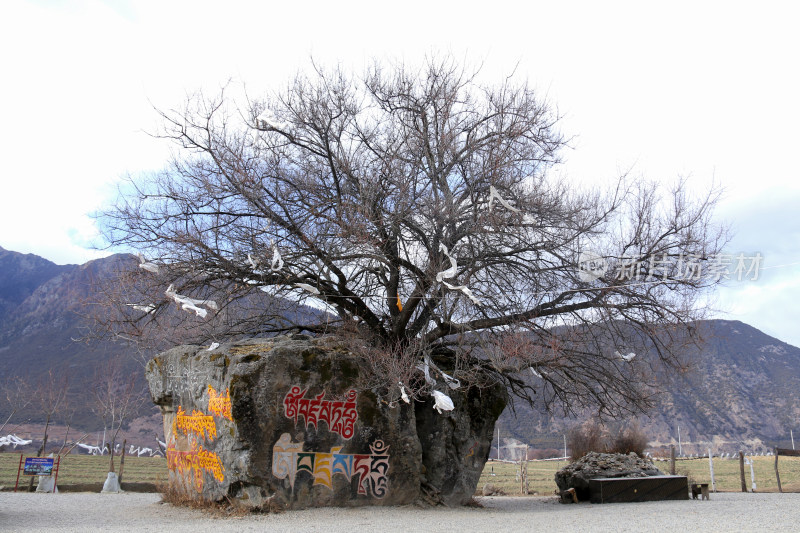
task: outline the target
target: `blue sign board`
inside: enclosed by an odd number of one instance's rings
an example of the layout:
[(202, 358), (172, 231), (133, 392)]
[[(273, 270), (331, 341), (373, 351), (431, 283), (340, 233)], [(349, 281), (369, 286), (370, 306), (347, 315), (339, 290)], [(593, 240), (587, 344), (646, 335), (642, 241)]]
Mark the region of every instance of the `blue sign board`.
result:
[(47, 458), (31, 457), (25, 459), (23, 471), (23, 475), (32, 476), (51, 476), (54, 466), (54, 458)]

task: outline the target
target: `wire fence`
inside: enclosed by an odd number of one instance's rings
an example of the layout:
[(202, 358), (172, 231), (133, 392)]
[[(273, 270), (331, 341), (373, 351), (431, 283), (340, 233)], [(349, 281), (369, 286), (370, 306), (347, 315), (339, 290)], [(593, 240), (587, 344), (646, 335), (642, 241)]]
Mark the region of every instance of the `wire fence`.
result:
[[(102, 484), (106, 479), (110, 464), (109, 456), (98, 456), (70, 454), (61, 457), (58, 479), (58, 486), (93, 484)], [(162, 457), (146, 457), (126, 456), (122, 473), (124, 483), (148, 483), (159, 485), (167, 482), (167, 461)], [(6, 490), (13, 490), (15, 485), (21, 457), (21, 453), (5, 452), (0, 454), (0, 487)], [(115, 471), (120, 474), (120, 457), (115, 457)], [(27, 485), (29, 481), (29, 477), (20, 476), (20, 486)], [(30, 457), (32, 454), (24, 454), (23, 457)]]
[[(478, 495), (484, 494), (484, 487), (509, 495), (553, 495), (557, 489), (554, 478), (557, 471), (568, 464), (567, 460), (558, 458), (554, 460), (532, 460), (516, 462), (491, 460), (487, 462), (480, 478), (477, 490)], [(741, 491), (741, 472), (738, 457), (734, 456), (716, 457), (710, 461), (707, 457), (676, 457), (676, 474), (688, 476), (689, 483), (711, 483), (711, 466), (717, 491)], [(109, 467), (109, 457), (71, 454), (61, 458), (58, 486), (101, 483), (105, 480)], [(124, 463), (123, 481), (129, 483), (152, 483), (158, 485), (167, 481), (167, 462), (163, 457), (143, 457), (127, 456)], [(747, 456), (745, 467), (746, 489), (752, 492), (754, 483), (756, 492), (777, 492), (778, 488), (775, 472), (775, 458), (771, 456)], [(784, 492), (800, 492), (800, 457), (780, 457), (780, 478)], [(6, 452), (0, 454), (0, 489), (13, 490), (20, 460), (20, 453)], [(655, 457), (654, 461), (656, 466), (665, 473), (671, 472), (669, 458)], [(119, 457), (115, 461), (115, 469), (119, 473)]]
[[(557, 490), (555, 479), (555, 473), (569, 463), (563, 459), (555, 460), (501, 461), (491, 460), (486, 463), (477, 488), (477, 495), (489, 493), (513, 495), (537, 495), (542, 496), (555, 494)], [(690, 483), (708, 483), (712, 486), (712, 466), (715, 486), (717, 491), (742, 491), (740, 459), (732, 454), (724, 457), (715, 456), (709, 461), (708, 457), (677, 457), (675, 471), (677, 475), (685, 475)], [(752, 492), (754, 487), (756, 492), (778, 492), (778, 486), (775, 471), (775, 456), (745, 456), (745, 485), (748, 492)], [(780, 481), (784, 492), (800, 492), (800, 457), (780, 457)], [(666, 474), (670, 473), (670, 458), (654, 457), (654, 465)]]

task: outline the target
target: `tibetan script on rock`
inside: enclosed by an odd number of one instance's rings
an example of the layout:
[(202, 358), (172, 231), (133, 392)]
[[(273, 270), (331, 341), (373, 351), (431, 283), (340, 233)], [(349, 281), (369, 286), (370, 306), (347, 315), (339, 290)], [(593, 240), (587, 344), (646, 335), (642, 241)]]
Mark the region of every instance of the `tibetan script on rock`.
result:
[(177, 435), (179, 431), (188, 436), (191, 433), (200, 436), (204, 436), (207, 440), (211, 440), (215, 439), (217, 434), (216, 427), (213, 417), (197, 410), (193, 410), (191, 415), (187, 415), (180, 405), (174, 419), (172, 429), (174, 434)]
[(203, 475), (205, 471), (211, 473), (216, 481), (220, 482), (224, 481), (224, 468), (220, 459), (217, 454), (204, 449), (202, 445), (198, 446), (195, 440), (190, 451), (177, 451), (172, 444), (167, 449), (167, 456), (168, 468), (175, 472), (183, 474), (193, 474), (195, 487), (198, 492), (201, 492), (203, 487)]
[(307, 390), (303, 390), (298, 386), (293, 386), (286, 395), (283, 402), (286, 417), (293, 419), (296, 425), (299, 416), (303, 417), (306, 429), (310, 426), (317, 428), (320, 421), (325, 421), (330, 431), (338, 434), (345, 439), (350, 439), (354, 433), (354, 426), (357, 419), (356, 402), (357, 394), (355, 390), (350, 390), (343, 401), (336, 401), (324, 400), (325, 391), (313, 398), (304, 398)]
[(216, 416), (222, 418), (226, 418), (232, 421), (231, 404), (229, 389), (219, 393), (210, 385), (208, 385), (207, 389), (209, 397), (208, 410)]
[(341, 454), (342, 447), (331, 448), (330, 453), (303, 451), (303, 443), (292, 442), (291, 436), (284, 432), (273, 447), (272, 472), (278, 479), (287, 479), (294, 490), (295, 478), (302, 471), (308, 472), (313, 479), (313, 485), (322, 485), (332, 490), (332, 477), (338, 474), (348, 481), (358, 475), (357, 494), (362, 495), (372, 494), (375, 498), (382, 498), (387, 494), (388, 486), (387, 474), (389, 467), (389, 459), (388, 448), (382, 440), (376, 440), (370, 447), (370, 454)]

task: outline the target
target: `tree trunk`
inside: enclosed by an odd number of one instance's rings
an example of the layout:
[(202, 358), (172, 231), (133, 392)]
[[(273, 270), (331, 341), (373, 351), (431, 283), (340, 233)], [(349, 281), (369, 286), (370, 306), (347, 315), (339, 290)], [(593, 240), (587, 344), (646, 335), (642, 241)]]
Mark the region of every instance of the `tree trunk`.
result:
[(114, 451), (116, 440), (120, 427), (118, 427), (114, 432), (112, 438), (110, 442), (110, 463), (109, 472), (114, 472)]
[(57, 455), (61, 455), (61, 453), (66, 447), (68, 443), (68, 436), (71, 424), (72, 423), (68, 423), (65, 434), (64, 441), (63, 445), (62, 445), (57, 453)]
[(115, 471), (114, 462), (114, 443), (113, 438), (110, 444), (110, 451), (109, 456), (110, 454), (109, 472), (113, 472)]
[(739, 454), (740, 479), (741, 483), (741, 492), (747, 492), (746, 480), (745, 479), (744, 459), (744, 455), (742, 451), (740, 451)]
[[(41, 457), (46, 447), (50, 418), (50, 414), (48, 414), (45, 427), (42, 445), (37, 452), (37, 457)], [(35, 476), (31, 476), (28, 489), (29, 489), (29, 492), (33, 492), (33, 484)]]
[(4, 429), (11, 418), (16, 412), (16, 410), (13, 410), (9, 415), (4, 423), (0, 428), (0, 433), (2, 433), (3, 429)]

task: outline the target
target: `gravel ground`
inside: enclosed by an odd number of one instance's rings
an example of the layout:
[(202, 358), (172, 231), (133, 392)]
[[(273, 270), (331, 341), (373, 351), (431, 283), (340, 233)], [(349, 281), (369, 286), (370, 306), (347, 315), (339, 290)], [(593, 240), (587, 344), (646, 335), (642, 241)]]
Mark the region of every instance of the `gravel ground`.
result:
[(594, 505), (590, 504), (566, 505), (557, 503), (554, 497), (489, 497), (481, 499), (484, 509), (468, 508), (457, 509), (402, 507), (343, 509), (331, 508), (235, 518), (213, 518), (201, 512), (159, 504), (159, 494), (125, 493), (119, 494), (70, 493), (53, 494), (2, 492), (0, 496), (0, 531), (118, 532), (243, 532), (250, 531), (352, 533), (357, 530), (366, 531), (441, 532), (545, 530), (549, 532), (560, 531), (785, 531), (800, 531), (800, 494), (768, 494), (712, 493), (710, 501), (681, 501)]

